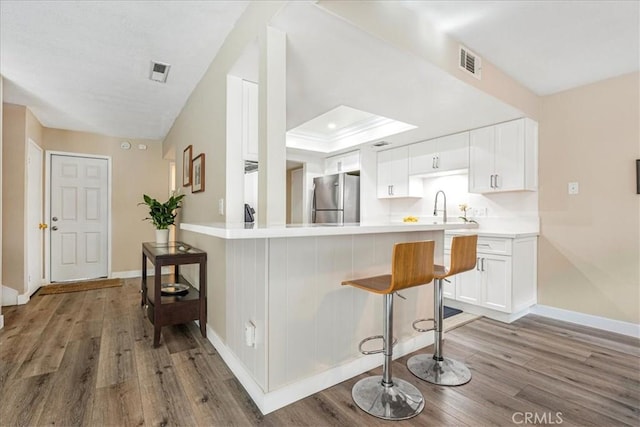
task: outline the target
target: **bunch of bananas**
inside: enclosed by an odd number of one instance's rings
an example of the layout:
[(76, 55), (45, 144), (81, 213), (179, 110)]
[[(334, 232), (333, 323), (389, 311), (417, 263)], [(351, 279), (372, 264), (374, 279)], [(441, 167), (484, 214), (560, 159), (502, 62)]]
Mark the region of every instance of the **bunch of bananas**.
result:
[(418, 222), (419, 219), (417, 217), (413, 216), (407, 216), (403, 218), (403, 222), (408, 223), (414, 223)]

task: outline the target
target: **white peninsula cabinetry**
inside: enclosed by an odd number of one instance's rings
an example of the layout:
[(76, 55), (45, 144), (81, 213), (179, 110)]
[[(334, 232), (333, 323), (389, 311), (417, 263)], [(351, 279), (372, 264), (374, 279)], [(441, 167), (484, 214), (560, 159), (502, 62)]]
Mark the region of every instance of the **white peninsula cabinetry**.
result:
[(469, 193), (486, 193), (508, 191), (537, 190), (537, 162), (538, 128), (537, 123), (527, 118), (523, 118), (470, 131)]
[(377, 192), (378, 198), (390, 198), (413, 197), (419, 198), (423, 196), (423, 186), (422, 179), (417, 177), (411, 177), (409, 174), (409, 146), (404, 146), (388, 150), (377, 152)]
[[(526, 309), (536, 303), (537, 299), (537, 238), (535, 234), (508, 235), (500, 236), (495, 234), (485, 235), (479, 232), (476, 269), (449, 277), (450, 283), (445, 283), (443, 290), (444, 295), (448, 300), (446, 305), (462, 309), (468, 312), (485, 316), (501, 321), (511, 322), (526, 313)], [(445, 259), (449, 259), (452, 235), (446, 235), (445, 240)]]

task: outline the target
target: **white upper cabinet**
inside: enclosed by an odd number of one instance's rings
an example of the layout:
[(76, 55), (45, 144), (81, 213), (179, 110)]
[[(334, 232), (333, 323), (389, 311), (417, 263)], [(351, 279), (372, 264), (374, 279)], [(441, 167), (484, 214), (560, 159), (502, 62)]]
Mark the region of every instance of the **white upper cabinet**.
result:
[(469, 168), (469, 131), (457, 134), (451, 135), (409, 145), (409, 175), (423, 174), (433, 174), (458, 170), (463, 170)]
[(378, 198), (422, 197), (423, 190), (422, 179), (409, 177), (409, 148), (406, 146), (393, 149), (377, 152), (377, 190)]
[(242, 135), (243, 159), (246, 160), (258, 161), (258, 84), (244, 80), (242, 82)]
[(505, 191), (530, 190), (537, 190), (537, 154), (538, 132), (537, 122), (524, 118), (470, 131), (469, 193), (485, 193)]
[(351, 152), (326, 158), (324, 167), (326, 175), (334, 174), (344, 172), (360, 171), (360, 152), (358, 150)]

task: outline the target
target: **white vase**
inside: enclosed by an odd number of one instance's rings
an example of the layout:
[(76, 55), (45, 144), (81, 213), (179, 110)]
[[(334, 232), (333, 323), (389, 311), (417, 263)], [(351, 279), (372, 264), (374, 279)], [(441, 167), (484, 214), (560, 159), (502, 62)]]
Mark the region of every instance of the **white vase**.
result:
[(169, 230), (167, 229), (157, 229), (155, 230), (156, 240), (156, 244), (159, 245), (165, 245), (165, 247), (168, 243), (169, 234)]

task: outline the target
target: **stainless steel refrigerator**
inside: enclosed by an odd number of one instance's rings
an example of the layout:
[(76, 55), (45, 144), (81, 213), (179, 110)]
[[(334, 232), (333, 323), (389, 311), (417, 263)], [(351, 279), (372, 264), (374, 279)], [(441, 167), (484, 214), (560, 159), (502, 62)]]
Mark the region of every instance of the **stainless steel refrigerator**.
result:
[(360, 177), (356, 175), (352, 175), (344, 173), (332, 175), (314, 178), (314, 188), (312, 204), (312, 223), (336, 224), (355, 223), (360, 223)]

